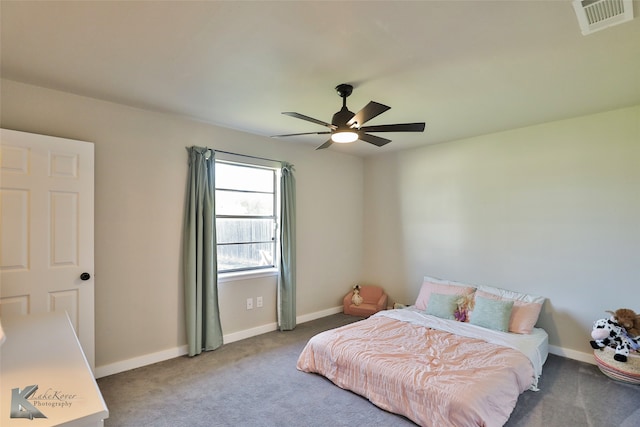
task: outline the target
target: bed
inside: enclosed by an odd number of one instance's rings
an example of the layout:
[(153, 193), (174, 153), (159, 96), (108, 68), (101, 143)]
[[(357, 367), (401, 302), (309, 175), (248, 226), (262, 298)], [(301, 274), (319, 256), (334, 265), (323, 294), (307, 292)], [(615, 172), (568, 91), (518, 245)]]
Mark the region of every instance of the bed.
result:
[[(320, 374), (338, 386), (364, 396), (377, 406), (385, 410), (402, 415), (422, 426), (502, 426), (508, 419), (521, 393), (527, 390), (537, 390), (537, 383), (548, 353), (548, 337), (545, 331), (534, 326), (542, 304), (540, 297), (514, 293), (496, 288), (478, 288), (426, 278), (415, 305), (404, 309), (382, 311), (364, 320), (321, 333), (310, 339), (298, 359), (297, 368), (301, 371)], [(511, 308), (502, 324), (504, 330), (479, 325), (485, 300), (500, 301)], [(461, 301), (461, 296), (472, 297), (474, 304), (467, 317), (468, 321), (458, 321), (453, 313), (439, 309), (443, 295), (450, 295), (449, 300)], [(517, 333), (508, 331), (522, 326), (514, 321), (523, 315), (523, 308), (528, 311), (526, 333)], [(491, 303), (491, 316), (496, 317), (495, 305)]]

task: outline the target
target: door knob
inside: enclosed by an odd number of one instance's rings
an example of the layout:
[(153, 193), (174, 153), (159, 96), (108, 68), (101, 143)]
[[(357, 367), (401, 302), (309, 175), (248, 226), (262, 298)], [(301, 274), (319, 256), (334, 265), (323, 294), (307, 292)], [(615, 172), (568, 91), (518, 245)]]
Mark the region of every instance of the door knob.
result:
[(80, 275), (80, 279), (84, 281), (89, 280), (91, 276), (89, 273), (85, 272), (84, 272)]

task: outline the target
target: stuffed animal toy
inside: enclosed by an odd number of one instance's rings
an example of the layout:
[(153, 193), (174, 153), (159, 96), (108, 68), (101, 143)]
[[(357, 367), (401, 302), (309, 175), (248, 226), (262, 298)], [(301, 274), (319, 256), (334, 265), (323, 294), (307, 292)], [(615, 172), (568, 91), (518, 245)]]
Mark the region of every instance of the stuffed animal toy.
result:
[(614, 360), (621, 362), (626, 362), (631, 350), (638, 350), (640, 347), (640, 340), (628, 336), (624, 328), (618, 324), (613, 316), (608, 319), (599, 319), (594, 323), (591, 335), (593, 339), (590, 343), (593, 349), (601, 349), (607, 346), (615, 347)]
[(635, 338), (640, 336), (640, 315), (637, 315), (632, 309), (622, 308), (615, 311), (615, 312), (608, 310), (606, 312), (612, 315), (618, 324), (623, 327), (626, 331), (628, 335)]
[(362, 295), (361, 297), (360, 293), (360, 286), (356, 284), (353, 288), (353, 294), (351, 300), (354, 305), (359, 306), (363, 301)]

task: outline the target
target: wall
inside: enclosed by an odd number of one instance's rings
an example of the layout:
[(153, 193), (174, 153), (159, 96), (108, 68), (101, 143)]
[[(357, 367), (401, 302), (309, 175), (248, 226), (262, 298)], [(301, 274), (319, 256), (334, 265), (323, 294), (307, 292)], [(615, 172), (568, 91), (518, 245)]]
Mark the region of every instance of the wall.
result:
[[(628, 306), (640, 312), (628, 295), (634, 295), (640, 278), (637, 262), (640, 246), (640, 106), (363, 159), (230, 130), (166, 114), (151, 112), (2, 79), (0, 127), (94, 142), (96, 155), (95, 277), (96, 281), (96, 364), (99, 372), (112, 372), (177, 354), (185, 342), (179, 246), (186, 171), (186, 145), (205, 145), (218, 149), (288, 161), (296, 165), (298, 205), (298, 316), (302, 321), (334, 310), (353, 282), (385, 285), (393, 301), (413, 302), (425, 274), (478, 284), (488, 284), (548, 296), (539, 325), (547, 329), (556, 352), (581, 359), (589, 351), (588, 336), (592, 321), (605, 315), (604, 310)], [(275, 321), (275, 278), (269, 277), (220, 284), (221, 315), (225, 336), (234, 338), (272, 328)], [(264, 296), (265, 308), (246, 311), (244, 304), (247, 297)]]
[(554, 352), (591, 361), (589, 341), (592, 321), (606, 316), (605, 310), (629, 307), (640, 313), (640, 299), (636, 298), (640, 274), (640, 106), (550, 123), (369, 158), (365, 162), (365, 278), (378, 281), (389, 290), (391, 299), (414, 303), (424, 274), (468, 283), (492, 285), (548, 297), (539, 325), (548, 331)]
[[(297, 183), (297, 254), (297, 315), (302, 320), (325, 314), (340, 305), (342, 297), (359, 277), (362, 266), (363, 159), (330, 151), (315, 152), (314, 147), (252, 135), (189, 120), (178, 116), (142, 110), (2, 79), (0, 127), (95, 142), (95, 265), (96, 307), (96, 371), (99, 376), (177, 355), (186, 343), (180, 258), (181, 230), (187, 167), (186, 146), (197, 145), (239, 153), (287, 161), (294, 164)], [(221, 283), (219, 293), (222, 327), (226, 338), (234, 339), (276, 328), (276, 277), (265, 277)], [(263, 296), (264, 308), (246, 311), (245, 298)]]

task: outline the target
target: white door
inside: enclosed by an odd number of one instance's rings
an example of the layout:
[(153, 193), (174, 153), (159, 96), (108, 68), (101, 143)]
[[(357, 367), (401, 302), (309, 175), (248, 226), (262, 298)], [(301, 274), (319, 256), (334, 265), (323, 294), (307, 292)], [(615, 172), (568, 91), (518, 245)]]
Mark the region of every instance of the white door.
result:
[(67, 311), (88, 361), (93, 371), (95, 362), (94, 315), (94, 147), (92, 143), (1, 129), (0, 131), (0, 316), (57, 311)]

